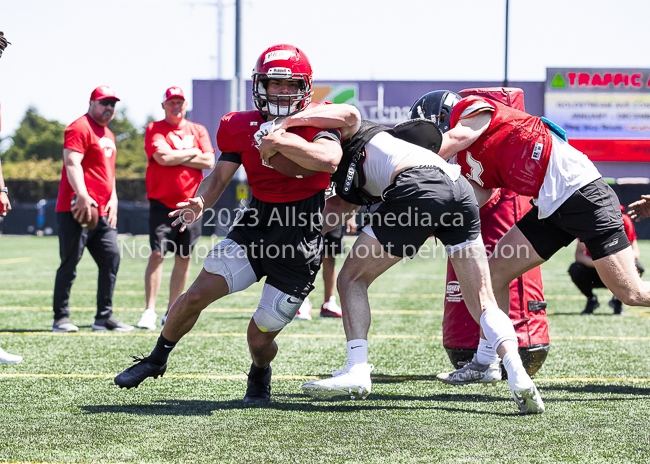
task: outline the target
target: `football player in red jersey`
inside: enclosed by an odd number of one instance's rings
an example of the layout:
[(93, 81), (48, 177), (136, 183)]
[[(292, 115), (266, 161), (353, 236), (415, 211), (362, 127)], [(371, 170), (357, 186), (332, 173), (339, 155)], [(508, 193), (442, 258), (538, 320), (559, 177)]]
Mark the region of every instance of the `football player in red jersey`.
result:
[(439, 154), (444, 160), (456, 156), (464, 176), (470, 179), (480, 205), (489, 199), (492, 188), (507, 188), (520, 194), (534, 197), (534, 207), (507, 233), (502, 237), (489, 260), (492, 282), (499, 307), (505, 310), (509, 307), (509, 283), (525, 272), (545, 262), (556, 252), (578, 238), (589, 251), (599, 276), (616, 298), (626, 304), (636, 306), (650, 306), (650, 283), (642, 281), (636, 269), (634, 255), (626, 234), (617, 197), (587, 156), (570, 146), (564, 131), (548, 120), (530, 115), (484, 97), (449, 98), (450, 91), (436, 91), (424, 95), (413, 105), (411, 118), (434, 119), (445, 133)]
[[(431, 121), (409, 121), (392, 129), (361, 119), (358, 110), (348, 104), (317, 106), (277, 122), (278, 132), (305, 125), (341, 129), (343, 154), (332, 180), (335, 184), (337, 196), (328, 200), (325, 211), (326, 231), (340, 224), (363, 205), (368, 205), (382, 201), (348, 254), (337, 282), (342, 304), (343, 322), (347, 340), (347, 361), (345, 369), (336, 371), (331, 378), (315, 380), (303, 385), (303, 392), (318, 398), (345, 396), (365, 399), (372, 391), (371, 373), (373, 366), (368, 363), (368, 334), (371, 318), (368, 289), (375, 279), (405, 257), (413, 257), (432, 234), (444, 244), (455, 269), (469, 309), (503, 359), (514, 400), (522, 414), (544, 413), (544, 404), (532, 380), (525, 370), (518, 352), (517, 336), (511, 321), (498, 307), (491, 288), (486, 252), (480, 233), (478, 206), (471, 186), (460, 174), (460, 169), (445, 162), (432, 151), (442, 143), (442, 133)], [(485, 383), (502, 379), (497, 363), (478, 374), (470, 372), (467, 377), (480, 375)], [(267, 163), (273, 161), (273, 151), (259, 150)], [(437, 132), (437, 137), (429, 137), (430, 132)]]
[[(250, 203), (240, 211), (228, 236), (213, 249), (204, 262), (203, 270), (188, 290), (172, 305), (158, 342), (151, 354), (115, 377), (115, 384), (128, 388), (137, 386), (147, 377), (158, 377), (165, 372), (169, 354), (175, 345), (195, 324), (202, 310), (215, 300), (245, 289), (266, 276), (261, 299), (248, 327), (247, 336), (252, 360), (244, 403), (267, 403), (270, 399), (271, 362), (277, 354), (276, 336), (290, 322), (313, 287), (313, 282), (319, 269), (322, 244), (322, 212), (325, 202), (324, 192), (329, 185), (329, 173), (334, 171), (342, 155), (339, 131), (303, 127), (287, 132), (283, 135), (255, 136), (262, 125), (278, 117), (297, 113), (318, 103), (311, 103), (312, 69), (303, 51), (291, 45), (276, 45), (265, 50), (259, 58), (253, 72), (253, 98), (257, 110), (231, 113), (222, 118), (217, 135), (217, 142), (221, 155), (212, 173), (204, 179), (194, 197), (178, 204), (173, 216), (179, 216), (173, 225), (181, 225), (181, 231), (200, 218), (204, 211), (215, 204), (241, 164), (246, 171), (253, 198)], [(307, 178), (288, 177), (262, 163), (259, 148), (292, 155), (302, 167), (319, 172)]]

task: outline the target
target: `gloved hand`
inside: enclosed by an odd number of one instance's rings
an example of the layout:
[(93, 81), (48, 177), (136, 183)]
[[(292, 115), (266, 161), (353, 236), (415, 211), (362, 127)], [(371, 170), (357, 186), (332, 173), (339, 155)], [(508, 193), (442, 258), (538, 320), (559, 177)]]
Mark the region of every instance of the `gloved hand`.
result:
[(278, 128), (279, 124), (279, 119), (281, 118), (276, 118), (276, 119), (266, 122), (261, 125), (259, 129), (254, 135), (256, 147), (260, 148), (259, 146), (263, 137), (271, 134)]

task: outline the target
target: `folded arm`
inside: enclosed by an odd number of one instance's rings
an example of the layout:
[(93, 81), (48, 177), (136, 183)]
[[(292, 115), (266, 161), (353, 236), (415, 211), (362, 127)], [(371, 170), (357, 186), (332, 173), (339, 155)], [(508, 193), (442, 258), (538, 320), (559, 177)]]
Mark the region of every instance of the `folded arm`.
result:
[(199, 152), (195, 157), (184, 163), (181, 164), (184, 166), (196, 169), (212, 169), (215, 165), (215, 157), (214, 152), (202, 152), (197, 148)]

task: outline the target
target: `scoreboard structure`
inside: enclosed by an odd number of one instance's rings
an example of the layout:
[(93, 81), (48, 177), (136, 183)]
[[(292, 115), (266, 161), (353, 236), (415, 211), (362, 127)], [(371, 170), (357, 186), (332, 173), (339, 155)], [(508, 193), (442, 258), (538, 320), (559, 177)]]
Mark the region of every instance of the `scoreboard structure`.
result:
[(594, 162), (650, 162), (650, 69), (603, 69), (581, 68), (548, 68), (544, 99), (546, 117), (566, 130), (571, 145), (583, 152)]

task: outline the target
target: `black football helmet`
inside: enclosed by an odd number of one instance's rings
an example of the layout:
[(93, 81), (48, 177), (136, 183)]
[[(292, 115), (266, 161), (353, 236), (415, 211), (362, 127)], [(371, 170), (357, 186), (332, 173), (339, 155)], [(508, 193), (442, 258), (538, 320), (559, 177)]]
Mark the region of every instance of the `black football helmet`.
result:
[(453, 108), (461, 99), (459, 95), (451, 91), (445, 90), (440, 90), (427, 93), (418, 99), (412, 106), (410, 110), (410, 119), (429, 119), (436, 123), (443, 133), (447, 132), (450, 128), (451, 113)]
[(9, 41), (4, 37), (4, 33), (0, 31), (0, 57), (1, 57), (7, 45), (11, 44), (11, 42), (7, 42)]

